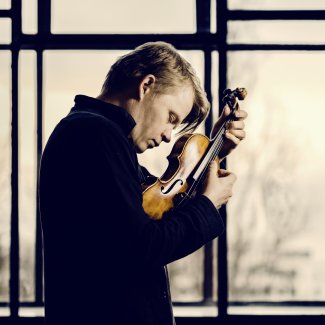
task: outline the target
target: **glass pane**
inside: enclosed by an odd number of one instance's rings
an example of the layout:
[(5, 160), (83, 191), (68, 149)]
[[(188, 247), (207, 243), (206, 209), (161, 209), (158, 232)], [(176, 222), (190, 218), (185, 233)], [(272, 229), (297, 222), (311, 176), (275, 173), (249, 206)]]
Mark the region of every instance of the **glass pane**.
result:
[(323, 124), (324, 118), (323, 91), (325, 80), (325, 58), (323, 53), (273, 52), (238, 52), (229, 54), (229, 78), (231, 87), (244, 86), (248, 88), (248, 95), (242, 106), (250, 113), (247, 122), (247, 138), (229, 158), (229, 168), (239, 176), (234, 189), (234, 195), (228, 205), (229, 219), (229, 293), (230, 301), (268, 301), (295, 300), (316, 301), (325, 299), (324, 272), (325, 274), (324, 227), (325, 202), (323, 198), (325, 150), (323, 141), (325, 134)]
[(212, 51), (212, 113), (213, 123), (215, 123), (219, 117), (219, 94), (218, 96), (219, 90), (219, 81), (218, 76), (219, 76), (218, 72), (219, 68), (219, 56), (218, 52), (214, 51), (213, 53)]
[(0, 0), (0, 9), (10, 9), (11, 7), (11, 0)]
[(22, 32), (26, 34), (36, 34), (37, 32), (37, 0), (22, 0)]
[(36, 148), (37, 139), (36, 138), (37, 131), (36, 120), (36, 53), (33, 51), (21, 51), (19, 59), (19, 206), (20, 218), (19, 222), (20, 236), (20, 301), (33, 301), (35, 292), (35, 249), (36, 227), (36, 183), (37, 179)]
[(212, 297), (213, 301), (217, 301), (218, 299), (218, 259), (218, 239), (215, 239), (213, 242), (213, 280), (212, 278), (213, 284), (213, 292)]
[(87, 34), (96, 33), (142, 33), (146, 34), (157, 33), (192, 33), (196, 32), (196, 13), (194, 0), (167, 0), (163, 1), (141, 0), (136, 1), (130, 0), (122, 0), (118, 1), (110, 0), (92, 0), (84, 1), (72, 0), (68, 1), (62, 0), (54, 0), (52, 3), (52, 12), (51, 29), (52, 33), (83, 33)]
[(0, 18), (0, 32), (1, 30), (0, 37), (0, 44), (10, 44), (11, 42), (11, 19), (9, 18)]
[(283, 0), (279, 1), (273, 0), (228, 0), (228, 8), (233, 10), (237, 9), (256, 10), (271, 10), (269, 9), (278, 10), (306, 10), (310, 10), (325, 9), (325, 4), (323, 0)]
[(170, 281), (172, 301), (175, 302), (179, 301), (183, 302), (196, 301), (203, 299), (203, 264), (204, 250), (202, 247), (201, 249), (186, 257), (172, 263), (168, 267)]
[(44, 105), (43, 128), (43, 145), (45, 145), (49, 136), (58, 122), (67, 115), (74, 104), (74, 97), (78, 94), (82, 94), (94, 97), (98, 96), (107, 73), (110, 67), (116, 60), (120, 56), (126, 53), (126, 51), (44, 51)]
[(10, 308), (8, 307), (0, 307), (0, 317), (6, 317), (10, 316)]
[(216, 0), (211, 0), (210, 11), (211, 9), (210, 22), (210, 27), (211, 33), (216, 33), (217, 31), (217, 24), (216, 19), (217, 11)]
[(10, 125), (11, 121), (11, 55), (9, 51), (0, 51), (0, 108), (0, 167), (0, 245), (0, 302), (7, 302), (9, 299), (9, 266), (10, 244), (10, 225), (11, 203), (11, 129)]
[(325, 41), (325, 22), (319, 21), (232, 21), (228, 23), (228, 43), (241, 43), (245, 44), (249, 43), (256, 44), (277, 44), (323, 44)]

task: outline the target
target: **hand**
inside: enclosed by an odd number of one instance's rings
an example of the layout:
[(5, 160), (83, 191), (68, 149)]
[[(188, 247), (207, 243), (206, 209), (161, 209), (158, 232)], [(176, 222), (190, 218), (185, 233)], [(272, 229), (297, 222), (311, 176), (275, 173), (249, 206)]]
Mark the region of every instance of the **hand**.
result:
[[(220, 152), (219, 157), (220, 160), (229, 154), (233, 149), (237, 147), (240, 142), (245, 138), (246, 134), (244, 130), (245, 126), (244, 121), (248, 115), (246, 111), (240, 109), (235, 112), (235, 120), (227, 124), (227, 129), (225, 133), (226, 140)], [(223, 110), (222, 114), (218, 120), (215, 124), (211, 133), (211, 139), (215, 136), (228, 115), (230, 115), (230, 109), (228, 105), (226, 105)]]
[(218, 169), (218, 162), (214, 161), (210, 163), (209, 167), (205, 181), (203, 185), (203, 189), (202, 194), (209, 198), (216, 208), (220, 208), (222, 205), (227, 203), (229, 199), (232, 195), (232, 187), (236, 180), (235, 174), (223, 169)]

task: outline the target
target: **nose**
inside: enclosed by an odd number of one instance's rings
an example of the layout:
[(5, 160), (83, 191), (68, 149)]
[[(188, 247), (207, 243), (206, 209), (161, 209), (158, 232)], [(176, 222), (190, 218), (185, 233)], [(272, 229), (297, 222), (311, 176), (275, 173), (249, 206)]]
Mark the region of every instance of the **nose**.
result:
[(162, 141), (169, 143), (171, 140), (171, 138), (172, 130), (168, 129), (169, 130), (165, 130), (162, 134)]

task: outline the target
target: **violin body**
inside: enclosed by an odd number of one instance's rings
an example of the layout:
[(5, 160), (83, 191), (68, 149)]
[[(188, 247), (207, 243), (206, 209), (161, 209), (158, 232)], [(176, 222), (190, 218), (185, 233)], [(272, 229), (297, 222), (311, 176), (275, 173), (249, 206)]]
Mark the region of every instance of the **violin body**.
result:
[(243, 100), (247, 93), (245, 88), (236, 88), (235, 90), (225, 89), (222, 101), (230, 107), (231, 113), (223, 123), (214, 138), (210, 139), (204, 135), (200, 134), (185, 134), (176, 141), (170, 154), (167, 158), (169, 163), (168, 167), (162, 177), (148, 183), (142, 184), (143, 190), (143, 207), (145, 211), (151, 218), (156, 220), (161, 219), (164, 213), (183, 204), (190, 198), (195, 196), (203, 181), (208, 167), (211, 162), (215, 160), (219, 164), (218, 155), (224, 143), (225, 139), (224, 133), (226, 132), (227, 124), (235, 119), (235, 111), (239, 109), (238, 100)]
[(190, 184), (191, 175), (200, 161), (201, 161), (210, 143), (210, 139), (204, 135), (200, 134), (185, 134), (176, 141), (170, 154), (167, 158), (169, 162), (168, 167), (162, 177), (158, 179), (152, 184), (144, 185), (143, 198), (143, 207), (147, 214), (153, 219), (158, 219), (162, 218), (163, 213), (173, 208), (176, 202), (178, 194), (185, 193)]

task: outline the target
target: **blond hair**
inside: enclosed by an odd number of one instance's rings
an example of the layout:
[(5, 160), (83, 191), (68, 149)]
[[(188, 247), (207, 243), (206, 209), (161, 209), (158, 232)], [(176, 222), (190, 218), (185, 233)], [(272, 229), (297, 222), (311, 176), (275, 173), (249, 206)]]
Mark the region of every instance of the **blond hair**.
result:
[(166, 93), (169, 89), (186, 85), (190, 85), (194, 93), (194, 101), (193, 106), (188, 116), (183, 120), (180, 132), (193, 131), (204, 120), (208, 113), (210, 108), (210, 104), (198, 78), (191, 64), (183, 58), (171, 44), (163, 42), (149, 42), (139, 46), (129, 53), (120, 57), (112, 66), (109, 71), (102, 87), (101, 96), (106, 97), (113, 96), (122, 93), (126, 90), (138, 85), (145, 76), (152, 73), (156, 79), (154, 90), (155, 94), (161, 94)]

